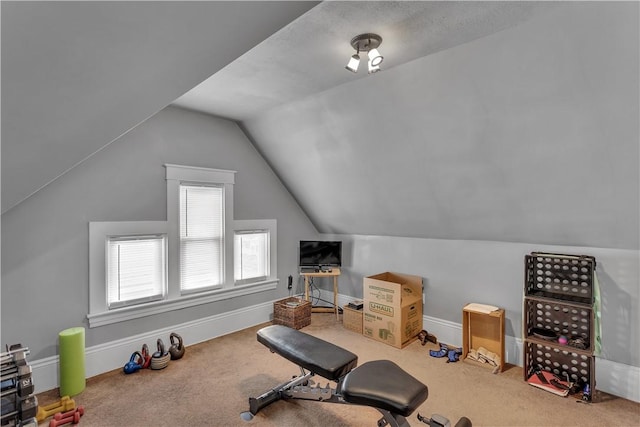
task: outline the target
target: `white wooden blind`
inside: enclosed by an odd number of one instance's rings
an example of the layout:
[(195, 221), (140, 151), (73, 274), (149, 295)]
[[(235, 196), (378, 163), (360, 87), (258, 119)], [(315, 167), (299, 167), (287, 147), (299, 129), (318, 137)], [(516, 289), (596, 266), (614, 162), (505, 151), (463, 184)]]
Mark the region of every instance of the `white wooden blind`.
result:
[(234, 238), (234, 270), (235, 282), (240, 284), (263, 280), (265, 280), (269, 274), (269, 230), (248, 230), (246, 231), (236, 231)]
[(180, 284), (181, 292), (191, 292), (223, 285), (224, 275), (223, 263), (224, 233), (223, 187), (217, 186), (203, 186), (187, 184), (180, 184)]
[(140, 302), (161, 299), (165, 292), (166, 275), (165, 238), (161, 235), (152, 236), (121, 236), (108, 238), (107, 243), (107, 299), (109, 309)]

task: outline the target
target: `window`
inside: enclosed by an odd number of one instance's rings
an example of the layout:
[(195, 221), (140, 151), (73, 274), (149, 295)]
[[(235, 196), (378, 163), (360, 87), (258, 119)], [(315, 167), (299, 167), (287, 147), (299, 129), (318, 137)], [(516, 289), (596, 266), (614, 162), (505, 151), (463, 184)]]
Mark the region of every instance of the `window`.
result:
[(89, 328), (96, 327), (274, 289), (277, 287), (277, 237), (276, 220), (234, 220), (233, 211), (234, 171), (174, 165), (166, 164), (167, 221), (107, 222), (89, 222)]
[(224, 223), (223, 200), (223, 187), (215, 186), (201, 186), (190, 184), (180, 184), (180, 292), (185, 293), (223, 286), (224, 277)]
[(124, 222), (89, 222), (89, 312), (87, 316), (90, 328), (156, 313), (153, 308), (138, 309), (143, 306), (147, 307), (160, 305), (166, 302), (170, 286), (168, 279), (168, 225), (166, 221), (144, 221)]
[(164, 234), (155, 236), (110, 236), (107, 241), (107, 303), (109, 309), (120, 307), (143, 302), (158, 300), (164, 297), (166, 286), (166, 263), (165, 248), (166, 244)]
[(242, 284), (262, 281), (268, 279), (270, 266), (269, 261), (270, 252), (269, 237), (269, 230), (248, 230), (246, 231), (235, 231), (234, 242), (234, 275), (236, 284)]
[[(276, 220), (234, 220), (233, 201), (235, 178), (234, 171), (166, 164), (169, 271), (169, 300), (182, 301), (192, 299), (191, 305), (200, 304), (275, 289), (278, 283), (276, 250), (277, 240)], [(261, 260), (258, 256), (257, 247), (243, 246), (237, 252), (236, 236), (250, 232), (246, 237), (250, 238), (256, 230), (267, 236)], [(256, 262), (264, 260), (267, 265), (251, 271), (247, 262), (253, 258)], [(239, 276), (234, 273), (238, 261), (245, 264), (245, 272)], [(236, 256), (241, 256), (242, 260), (236, 260)]]

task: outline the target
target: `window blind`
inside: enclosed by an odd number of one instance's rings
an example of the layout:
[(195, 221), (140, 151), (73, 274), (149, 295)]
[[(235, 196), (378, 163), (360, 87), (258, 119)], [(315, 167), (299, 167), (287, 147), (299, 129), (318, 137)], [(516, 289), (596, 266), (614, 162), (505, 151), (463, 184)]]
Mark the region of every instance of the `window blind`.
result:
[(218, 286), (223, 284), (224, 276), (223, 262), (224, 232), (223, 188), (218, 186), (202, 186), (187, 184), (180, 184), (180, 284), (181, 292), (190, 292)]
[(234, 238), (234, 274), (236, 283), (246, 283), (254, 281), (265, 280), (269, 274), (269, 230), (252, 230), (250, 231), (236, 231)]
[(109, 308), (113, 308), (143, 301), (161, 299), (164, 294), (166, 279), (165, 256), (165, 236), (119, 236), (117, 237), (109, 237), (107, 243), (107, 299)]

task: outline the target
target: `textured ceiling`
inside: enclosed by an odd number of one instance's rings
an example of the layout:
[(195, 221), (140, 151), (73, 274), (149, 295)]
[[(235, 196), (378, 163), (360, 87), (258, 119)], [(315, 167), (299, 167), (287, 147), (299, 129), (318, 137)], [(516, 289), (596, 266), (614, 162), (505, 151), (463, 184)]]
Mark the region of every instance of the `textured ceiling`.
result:
[[(205, 111), (237, 119), (320, 232), (638, 249), (640, 232), (639, 119), (638, 3), (577, 2), (367, 3), (326, 3), (313, 9), (186, 95), (180, 103), (198, 109), (198, 98), (206, 103)], [(368, 30), (382, 34), (383, 71), (372, 75), (348, 73), (343, 67), (351, 52), (346, 41), (354, 34)], [(302, 60), (289, 68), (290, 61), (299, 54)]]
[(331, 1), (321, 3), (175, 101), (174, 105), (206, 112), (219, 116), (241, 121), (281, 104), (293, 101), (367, 76), (365, 61), (356, 75), (343, 68), (354, 51), (348, 42), (357, 34), (372, 32), (382, 35), (383, 41), (380, 50), (384, 57), (382, 69), (386, 70), (433, 53), (477, 39), (518, 24), (534, 15), (538, 10), (552, 7), (551, 3), (529, 2), (488, 2), (404, 1), (396, 2), (374, 1)]
[[(514, 242), (638, 249), (640, 234), (639, 120), (640, 115), (638, 2), (320, 2), (244, 2), (2, 2), (2, 212), (10, 209), (172, 102), (176, 105), (236, 120), (321, 232)], [(377, 32), (384, 38), (380, 49), (385, 58), (379, 74), (350, 73), (343, 68), (352, 52), (348, 40), (361, 32)]]

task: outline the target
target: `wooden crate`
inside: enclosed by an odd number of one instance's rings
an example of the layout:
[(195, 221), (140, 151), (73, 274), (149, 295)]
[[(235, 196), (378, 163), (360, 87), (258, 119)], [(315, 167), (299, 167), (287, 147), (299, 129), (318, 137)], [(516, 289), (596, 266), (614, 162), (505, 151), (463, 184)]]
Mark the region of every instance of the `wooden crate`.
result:
[(274, 314), (272, 323), (283, 325), (296, 329), (300, 329), (311, 324), (311, 302), (295, 297), (289, 297), (282, 300), (274, 302)]
[(363, 310), (358, 310), (351, 308), (347, 305), (343, 306), (343, 325), (346, 329), (362, 334), (363, 330)]
[(505, 344), (504, 340), (505, 330), (505, 326), (504, 319), (505, 313), (504, 309), (500, 309), (487, 313), (477, 312), (464, 306), (463, 311), (463, 339), (462, 360), (474, 364), (488, 368), (495, 368), (487, 363), (476, 363), (466, 357), (471, 349), (477, 350), (482, 347), (495, 354), (500, 357), (500, 362), (497, 367), (496, 372), (501, 372), (504, 370), (505, 358)]

